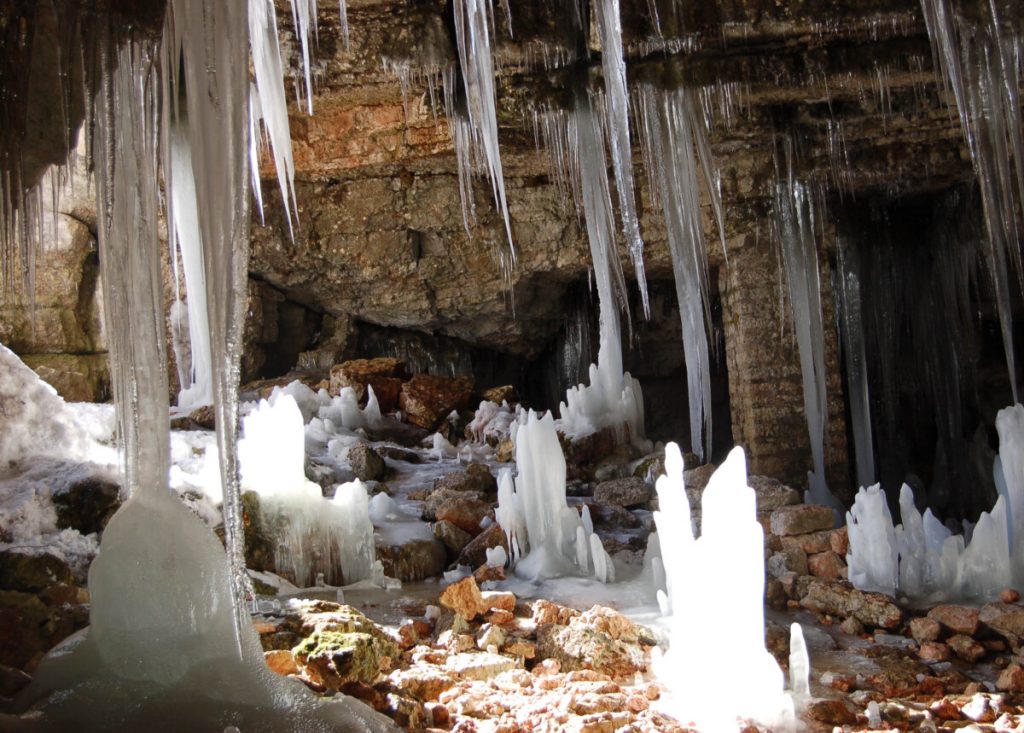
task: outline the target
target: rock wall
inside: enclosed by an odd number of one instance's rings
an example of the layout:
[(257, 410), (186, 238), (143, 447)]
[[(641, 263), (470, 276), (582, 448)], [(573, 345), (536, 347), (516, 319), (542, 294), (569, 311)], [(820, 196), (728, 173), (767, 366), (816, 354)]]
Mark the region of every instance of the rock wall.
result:
[[(263, 160), (266, 224), (253, 224), (251, 319), (245, 367), (251, 377), (281, 371), (294, 364), (323, 368), (342, 357), (367, 356), (365, 344), (420, 339), (441, 357), (459, 352), (471, 369), (497, 375), (500, 362), (523, 382), (538, 384), (559, 369), (557, 355), (579, 293), (587, 288), (589, 256), (580, 218), (556, 185), (531, 125), (533, 109), (562, 104), (572, 83), (600, 88), (600, 48), (594, 31), (573, 38), (561, 3), (514, 2), (511, 37), (500, 12), (497, 31), (500, 140), (517, 262), (509, 269), (503, 225), (482, 179), (474, 188), (476, 221), (464, 226), (451, 134), (419, 71), (454, 60), (449, 3), (438, 0), (349, 0), (350, 47), (341, 43), (336, 5), (321, 6), (314, 116), (295, 103), (289, 109), (296, 163), (299, 224), (292, 238), (283, 221), (270, 160)], [(775, 150), (786, 137), (797, 151), (797, 176), (825, 189), (830, 221), (858, 199), (933, 196), (972, 177), (959, 127), (933, 77), (931, 51), (916, 0), (768, 2), (753, 0), (690, 4), (676, 17), (668, 0), (656, 2), (663, 23), (657, 35), (644, 0), (622, 2), (629, 82), (645, 79), (699, 86), (713, 118), (712, 149), (721, 174), (726, 246), (724, 253), (706, 196), (703, 210), (715, 296), (715, 406), (719, 448), (735, 442), (747, 447), (752, 471), (803, 485), (810, 462), (798, 362), (788, 313), (781, 307), (777, 244), (772, 237), (771, 197), (776, 175)], [(662, 293), (650, 324), (634, 309), (635, 339), (626, 364), (651, 385), (647, 395), (655, 436), (686, 439), (685, 403), (666, 407), (686, 390), (662, 214), (651, 206), (639, 149), (634, 150), (638, 202), (652, 292)], [(824, 291), (829, 401), (826, 455), (831, 484), (842, 488), (850, 478), (843, 387), (831, 293)], [(23, 311), (9, 306), (0, 314), (0, 339), (28, 354)], [(79, 302), (86, 250), (67, 260), (61, 302)], [(78, 353), (79, 331), (46, 327), (54, 353)], [(834, 256), (834, 238), (827, 228), (818, 252), (826, 272)], [(411, 73), (403, 82), (384, 68), (385, 57)], [(279, 21), (287, 37), (292, 16), (279, 1)], [(285, 45), (294, 71), (298, 66), (294, 41)], [(582, 46), (590, 49), (590, 59), (569, 60)], [(52, 322), (79, 312), (57, 308)]]

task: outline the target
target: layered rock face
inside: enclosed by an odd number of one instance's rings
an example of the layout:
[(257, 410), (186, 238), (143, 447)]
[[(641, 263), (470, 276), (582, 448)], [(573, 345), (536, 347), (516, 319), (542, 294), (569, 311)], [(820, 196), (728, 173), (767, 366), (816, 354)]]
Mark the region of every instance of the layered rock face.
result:
[[(474, 375), (480, 385), (515, 383), (526, 397), (548, 405), (594, 354), (564, 344), (579, 341), (579, 312), (596, 321), (596, 296), (588, 293), (590, 258), (583, 222), (535, 140), (534, 111), (570, 104), (572, 87), (602, 88), (599, 35), (587, 16), (582, 33), (572, 32), (571, 3), (521, 2), (511, 9), (511, 31), (503, 11), (495, 14), (499, 136), (516, 258), (511, 266), (504, 226), (484, 177), (474, 182), (474, 220), (464, 223), (453, 144), (438, 88), (429, 93), (424, 74), (456, 62), (450, 4), (437, 0), (354, 0), (348, 4), (351, 45), (342, 43), (336, 6), (321, 6), (314, 116), (295, 103), (290, 108), (300, 220), (292, 238), (284, 220), (269, 159), (264, 162), (265, 225), (254, 221), (250, 270), (253, 282), (245, 368), (251, 378), (300, 366), (325, 368), (345, 357), (397, 356), (437, 373)], [(784, 139), (795, 149), (796, 176), (821, 190), (827, 203), (818, 238), (825, 326), (829, 422), (826, 434), (827, 469), (834, 488), (849, 483), (846, 411), (830, 280), (837, 220), (858, 201), (925, 199), (972, 179), (960, 129), (931, 68), (932, 56), (919, 5), (909, 0), (689, 3), (628, 1), (621, 7), (628, 80), (697, 88), (711, 120), (711, 148), (720, 174), (725, 226), (720, 238), (705, 190), (703, 215), (711, 271), (716, 445), (744, 444), (754, 471), (803, 485), (810, 461), (798, 359), (773, 230), (772, 196)], [(679, 322), (662, 212), (654, 205), (634, 132), (637, 203), (654, 306), (650, 322), (634, 307), (626, 364), (645, 384), (651, 435), (685, 440), (687, 405)], [(67, 312), (82, 331), (94, 317), (83, 254), (68, 262), (60, 302), (86, 304)], [(47, 326), (48, 351), (80, 354), (80, 335)], [(292, 15), (278, 2), (279, 20), (287, 37)], [(0, 323), (21, 322), (8, 304)], [(24, 354), (36, 348), (4, 334)], [(102, 351), (102, 340), (92, 340), (85, 351)], [(624, 242), (619, 242), (624, 268), (630, 270)], [(297, 70), (297, 49), (285, 46)]]

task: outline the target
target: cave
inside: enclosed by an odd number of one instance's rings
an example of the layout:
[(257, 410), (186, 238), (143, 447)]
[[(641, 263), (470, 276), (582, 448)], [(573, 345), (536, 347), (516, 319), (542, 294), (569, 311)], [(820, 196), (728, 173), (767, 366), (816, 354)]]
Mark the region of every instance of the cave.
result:
[(339, 0), (150, 0), (140, 3), (0, 0), (0, 728), (14, 730), (427, 731), (938, 730), (1017, 730), (1024, 721), (1024, 409), (1018, 402), (1024, 306), (1024, 13), (1016, 0)]

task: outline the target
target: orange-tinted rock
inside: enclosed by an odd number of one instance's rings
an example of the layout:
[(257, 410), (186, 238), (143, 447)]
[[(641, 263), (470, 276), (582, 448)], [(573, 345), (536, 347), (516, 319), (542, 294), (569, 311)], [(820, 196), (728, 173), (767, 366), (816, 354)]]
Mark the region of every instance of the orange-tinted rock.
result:
[(783, 536), (806, 534), (823, 530), (832, 530), (834, 523), (834, 516), (832, 510), (826, 506), (807, 504), (785, 506), (775, 510), (771, 515), (771, 528), (772, 534)]
[(499, 524), (494, 523), (480, 533), (467, 545), (463, 548), (456, 562), (460, 565), (464, 565), (475, 568), (486, 563), (486, 551), (494, 547), (501, 546), (508, 552), (508, 546), (506, 534)]
[(1009, 604), (1017, 603), (1021, 597), (1019, 592), (1013, 588), (1004, 588), (1000, 594), (1000, 599), (1002, 603)]
[(264, 652), (264, 658), (267, 665), (271, 670), (280, 675), (285, 676), (299, 673), (299, 668), (293, 654), (290, 650), (273, 650)]
[(948, 661), (950, 658), (950, 650), (947, 645), (936, 641), (929, 641), (921, 644), (918, 653), (919, 659), (927, 664), (931, 664)]
[(467, 620), (472, 619), (487, 612), (489, 607), (482, 595), (474, 578), (470, 576), (446, 587), (441, 593), (439, 599), (440, 604)]
[(352, 387), (361, 403), (366, 398), (367, 386), (372, 386), (382, 412), (392, 412), (397, 408), (404, 378), (407, 377), (405, 363), (397, 358), (382, 358), (350, 360), (331, 367), (330, 378), (330, 393), (335, 396), (345, 387)]
[(925, 617), (918, 617), (911, 620), (909, 626), (910, 636), (920, 644), (937, 641), (941, 635), (941, 626), (939, 622), (934, 619)]
[(453, 411), (466, 409), (470, 403), (475, 383), (471, 377), (447, 377), (419, 374), (404, 384), (399, 397), (399, 406), (407, 422), (432, 431)]
[(436, 507), (434, 514), (438, 522), (447, 521), (474, 537), (482, 532), (481, 523), (484, 518), (491, 515), (492, 509), (489, 503), (472, 498), (457, 495), (447, 498)]
[(841, 557), (845, 558), (849, 551), (849, 544), (848, 531), (846, 527), (842, 527), (831, 532), (830, 537), (830, 542), (832, 551), (837, 553)]
[(836, 726), (851, 725), (857, 723), (857, 711), (848, 703), (844, 700), (838, 699), (825, 699), (812, 702), (808, 707), (805, 714), (809, 718), (820, 723)]
[(955, 634), (945, 641), (956, 656), (968, 662), (972, 663), (977, 661), (984, 657), (986, 653), (984, 646), (966, 634)]
[(1008, 692), (1019, 693), (1024, 692), (1024, 668), (1016, 664), (1012, 664), (1002, 671), (999, 676), (996, 683), (997, 689)]

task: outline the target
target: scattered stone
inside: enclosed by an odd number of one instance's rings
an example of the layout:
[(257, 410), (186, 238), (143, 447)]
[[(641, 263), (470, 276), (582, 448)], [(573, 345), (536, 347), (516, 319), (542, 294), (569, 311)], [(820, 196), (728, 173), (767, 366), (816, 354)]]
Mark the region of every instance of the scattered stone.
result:
[(921, 661), (927, 664), (932, 664), (949, 661), (951, 654), (950, 648), (947, 645), (937, 641), (927, 641), (920, 644), (918, 652), (918, 656)]
[(1000, 594), (1000, 599), (1003, 604), (1016, 604), (1021, 598), (1020, 594), (1016, 589), (1010, 588), (1004, 588)]
[(970, 663), (976, 662), (985, 656), (986, 652), (984, 646), (966, 634), (955, 634), (947, 639), (946, 643), (956, 656)]
[(902, 611), (892, 600), (884, 594), (860, 591), (845, 581), (829, 581), (822, 579), (811, 579), (806, 584), (800, 598), (800, 605), (810, 610), (840, 617), (855, 617), (868, 627), (877, 627), (889, 629), (897, 628), (902, 620)]
[(961, 708), (961, 711), (964, 716), (978, 723), (991, 723), (996, 719), (997, 714), (992, 707), (989, 698), (980, 692), (973, 695), (966, 705)]
[(454, 674), (460, 677), (477, 680), (489, 680), (505, 672), (516, 668), (517, 661), (509, 657), (490, 653), (463, 653), (450, 656), (446, 662), (446, 667)]
[(822, 578), (831, 580), (835, 580), (844, 576), (847, 569), (844, 561), (834, 552), (829, 550), (808, 556), (807, 561), (808, 569), (811, 575)]
[(802, 501), (800, 492), (776, 479), (762, 476), (750, 475), (747, 481), (748, 485), (754, 490), (756, 498), (756, 504), (758, 512), (772, 512), (782, 507), (797, 505)]
[(443, 543), (448, 550), (454, 555), (458, 555), (473, 538), (470, 534), (449, 521), (444, 520), (433, 523), (432, 529), (434, 536)]
[(397, 647), (386, 635), (323, 629), (317, 629), (292, 650), (295, 659), (301, 668), (301, 675), (327, 690), (337, 690), (346, 682), (354, 681), (371, 684), (384, 672), (398, 656)]
[(594, 487), (593, 500), (599, 504), (626, 507), (632, 507), (644, 504), (650, 499), (650, 493), (647, 486), (643, 480), (633, 477), (625, 477), (601, 482)]
[(57, 584), (73, 584), (74, 576), (66, 562), (51, 554), (47, 553), (31, 555), (8, 550), (0, 552), (0, 588), (13, 591), (35, 593)]
[(789, 506), (783, 506), (771, 513), (771, 533), (781, 536), (805, 534), (821, 530), (829, 530), (833, 528), (834, 518), (832, 510), (826, 506), (807, 504), (800, 504)]
[(442, 693), (456, 685), (457, 680), (450, 672), (432, 665), (420, 665), (391, 673), (389, 679), (395, 687), (423, 702), (436, 701)]
[(455, 491), (473, 491), (483, 495), (497, 493), (497, 481), (485, 463), (473, 462), (468, 465), (466, 470), (450, 472), (435, 481), (434, 490), (444, 489)]
[(569, 608), (545, 599), (538, 599), (532, 603), (532, 621), (534, 625), (538, 627), (546, 624), (552, 624), (563, 625), (568, 624), (571, 619), (580, 613), (574, 609)]
[(444, 544), (435, 539), (415, 539), (400, 545), (387, 545), (377, 544), (376, 549), (377, 559), (381, 561), (386, 575), (407, 582), (422, 580), (440, 575), (447, 565), (447, 555)]
[(811, 702), (808, 706), (805, 713), (808, 718), (817, 722), (835, 726), (854, 725), (857, 721), (859, 712), (843, 699), (823, 699)]
[(557, 660), (562, 670), (591, 670), (614, 677), (627, 676), (646, 669), (646, 657), (638, 642), (639, 635), (635, 624), (611, 609), (595, 607), (589, 611), (570, 620), (568, 625), (564, 626), (552, 623), (539, 625), (537, 629), (537, 650), (540, 658)]
[(378, 454), (382, 457), (405, 462), (412, 464), (420, 464), (422, 460), (419, 454), (414, 451), (396, 446), (380, 445), (375, 448)]
[(767, 561), (767, 570), (770, 575), (779, 579), (788, 573), (794, 573), (799, 576), (808, 575), (809, 570), (807, 554), (800, 550), (795, 548), (774, 553)]
[(121, 489), (117, 483), (95, 476), (91, 476), (51, 495), (57, 518), (57, 529), (69, 528), (77, 530), (84, 535), (102, 532), (111, 517), (121, 504)]
[(1002, 691), (1014, 693), (1020, 693), (1024, 692), (1024, 668), (1017, 664), (1011, 664), (1001, 672), (996, 682), (996, 688)]
[(399, 398), (399, 405), (406, 421), (428, 430), (434, 430), (451, 412), (465, 409), (469, 406), (475, 384), (471, 377), (447, 377), (419, 374), (403, 384)]
[(381, 479), (385, 476), (386, 468), (384, 461), (375, 449), (365, 443), (358, 443), (348, 451), (348, 460), (355, 477), (363, 481), (376, 481)]
[(943, 604), (934, 607), (928, 612), (927, 617), (936, 620), (945, 628), (955, 634), (961, 634), (971, 636), (977, 633), (979, 626), (979, 613), (977, 609), (951, 604)]
[(476, 643), (478, 648), (486, 651), (491, 647), (495, 647), (495, 651), (503, 646), (506, 640), (506, 635), (503, 629), (499, 626), (489, 623), (485, 623), (479, 629), (476, 636)]
[(439, 599), (440, 604), (466, 620), (470, 620), (487, 612), (490, 608), (484, 599), (474, 578), (470, 576), (446, 587), (441, 593)]
[(487, 607), (490, 611), (504, 611), (510, 613), (514, 611), (516, 604), (516, 598), (513, 592), (506, 591), (483, 591), (481, 595)]
[[(716, 468), (715, 464), (711, 463), (706, 463), (684, 471), (684, 484), (686, 488), (692, 490), (696, 493), (697, 505), (699, 505), (700, 496), (707, 485)], [(659, 468), (659, 475), (664, 474), (663, 462)], [(685, 465), (695, 465), (686, 462)]]
[(915, 617), (910, 621), (909, 628), (910, 636), (920, 644), (936, 641), (941, 637), (941, 625), (936, 619), (925, 617)]

